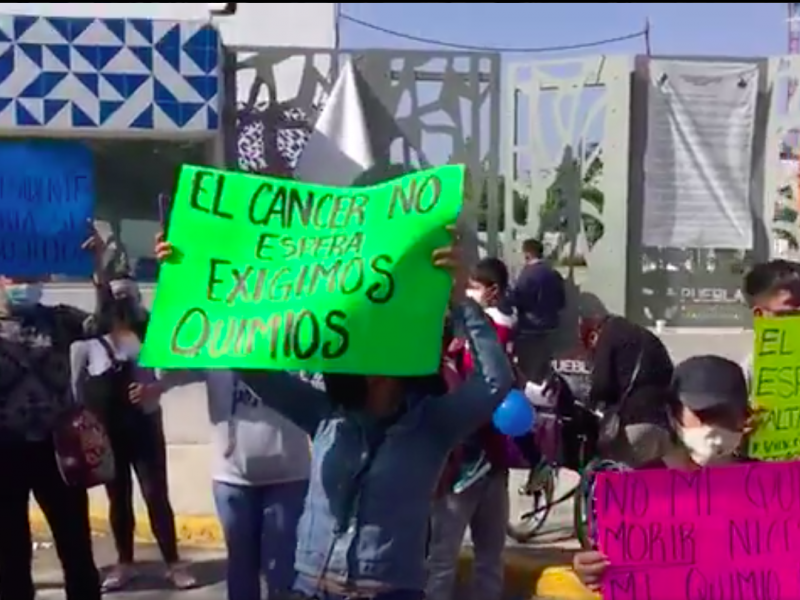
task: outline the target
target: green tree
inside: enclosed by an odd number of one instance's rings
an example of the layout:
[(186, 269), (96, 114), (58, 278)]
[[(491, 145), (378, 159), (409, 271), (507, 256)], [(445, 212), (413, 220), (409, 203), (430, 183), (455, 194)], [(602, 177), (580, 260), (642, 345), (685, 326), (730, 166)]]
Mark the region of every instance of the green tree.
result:
[(774, 214), (772, 227), (774, 237), (779, 240), (785, 241), (790, 250), (800, 250), (800, 245), (796, 235), (797, 227), (798, 211), (792, 207), (797, 205), (794, 192), (791, 185), (787, 185), (778, 190), (780, 199), (776, 205)]
[[(479, 200), (478, 207), (478, 227), (479, 231), (485, 231), (488, 229), (489, 207), (489, 201), (490, 195), (488, 192), (489, 181), (487, 177), (483, 177), (482, 182), (482, 189)], [(504, 231), (506, 226), (505, 209), (506, 180), (504, 176), (500, 175), (497, 179), (497, 191), (496, 200), (499, 204), (498, 217), (498, 231)], [(513, 200), (513, 218), (515, 223), (524, 223), (527, 219), (529, 198), (515, 190)], [(471, 190), (470, 188), (465, 196), (465, 200), (471, 199)]]
[[(604, 166), (601, 154), (595, 155), (584, 170), (582, 163), (587, 157), (572, 157), (571, 152), (566, 151), (564, 161), (559, 165), (553, 182), (548, 188), (545, 201), (539, 208), (539, 237), (543, 237), (546, 233), (561, 233), (562, 241), (553, 253), (553, 258), (561, 258), (561, 253), (566, 245), (572, 242), (570, 238), (582, 232), (590, 249), (604, 236), (604, 226), (602, 219), (605, 201), (605, 195), (598, 185)], [(579, 178), (577, 193), (580, 203), (580, 220), (579, 227), (572, 228), (569, 219), (571, 211), (568, 205), (571, 193), (565, 193), (564, 187), (574, 192), (575, 178)]]
[[(605, 198), (604, 194), (597, 185), (603, 171), (603, 159), (598, 155), (591, 160), (582, 176), (579, 193), (581, 204), (581, 226), (590, 250), (604, 234), (604, 226), (602, 220)], [(567, 200), (559, 190), (559, 183), (565, 177), (571, 177), (570, 171), (580, 173), (581, 163), (579, 158), (574, 158), (572, 162), (559, 164), (554, 182), (548, 188), (545, 202), (539, 209), (539, 238), (546, 233), (568, 233)], [(478, 199), (478, 231), (487, 231), (489, 211), (489, 176), (487, 168), (482, 165), (483, 173), (479, 174), (480, 195)], [(530, 203), (529, 196), (515, 189), (513, 193), (513, 222), (522, 225), (528, 221)], [(505, 205), (507, 178), (501, 174), (497, 179), (497, 193), (496, 198), (500, 208), (498, 212), (499, 221), (497, 230), (504, 231), (506, 226), (506, 214)], [(467, 187), (465, 191), (465, 203), (472, 202), (474, 182), (469, 168), (467, 174)]]

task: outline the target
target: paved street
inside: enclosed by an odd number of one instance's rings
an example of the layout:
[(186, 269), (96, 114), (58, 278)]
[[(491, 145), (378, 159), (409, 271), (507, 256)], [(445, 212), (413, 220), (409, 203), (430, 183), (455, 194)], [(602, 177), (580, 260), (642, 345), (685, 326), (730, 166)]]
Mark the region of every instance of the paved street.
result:
[[(143, 574), (130, 591), (108, 595), (108, 598), (123, 600), (221, 600), (225, 598), (224, 576), (225, 554), (220, 550), (184, 550), (184, 557), (191, 562), (201, 583), (199, 589), (180, 592), (169, 589), (160, 576), (162, 570), (157, 549), (149, 545), (140, 545), (137, 549), (137, 559), (141, 560)], [(576, 546), (571, 539), (572, 525), (572, 506), (569, 501), (554, 509), (542, 534), (535, 544), (524, 547), (509, 541), (509, 552), (516, 561), (546, 562), (552, 564), (568, 562), (569, 551)], [(34, 570), (39, 592), (38, 600), (63, 600), (60, 565), (51, 544), (46, 542), (38, 542), (34, 555)], [(98, 565), (102, 567), (113, 563), (115, 556), (113, 544), (108, 537), (97, 537), (95, 541), (95, 554)], [(525, 509), (524, 500), (515, 493), (521, 482), (522, 473), (513, 475), (510, 485), (512, 508), (517, 514)], [(576, 477), (566, 473), (561, 479), (557, 497), (568, 491), (574, 483)]]
[[(224, 577), (225, 554), (221, 551), (198, 551), (184, 552), (184, 557), (192, 562), (201, 585), (197, 590), (179, 592), (171, 590), (160, 575), (164, 571), (158, 561), (158, 550), (152, 546), (142, 545), (137, 548), (137, 557), (143, 561), (143, 574), (129, 592), (109, 594), (108, 598), (123, 600), (221, 600), (225, 598)], [(50, 545), (40, 543), (34, 553), (34, 569), (38, 590), (37, 600), (63, 600), (62, 579), (60, 565), (54, 551)], [(97, 537), (95, 543), (95, 554), (98, 565), (108, 565), (114, 561), (115, 555), (111, 539), (104, 537)]]
[[(543, 528), (532, 545), (538, 547), (548, 547), (568, 549), (577, 549), (577, 543), (573, 538), (573, 507), (572, 500), (570, 499), (559, 504), (552, 509)], [(509, 484), (509, 489), (512, 518), (530, 510), (530, 498), (518, 494), (517, 490), (524, 481), (526, 473), (522, 471), (512, 471)], [(555, 500), (561, 498), (572, 490), (578, 483), (578, 474), (563, 470), (559, 472), (558, 486), (555, 493)], [(516, 546), (513, 542), (509, 541), (509, 545)]]
[[(224, 574), (224, 553), (211, 551), (194, 551), (184, 554), (192, 563), (201, 584), (198, 589), (187, 591), (175, 591), (166, 586), (160, 576), (161, 568), (157, 561), (157, 551), (151, 546), (143, 545), (136, 550), (143, 561), (143, 575), (129, 591), (115, 593), (104, 596), (110, 599), (123, 600), (225, 600)], [(38, 593), (37, 600), (64, 600), (60, 565), (53, 549), (40, 547), (35, 552), (34, 569)], [(560, 549), (555, 548), (529, 547), (524, 548), (514, 547), (508, 551), (518, 556), (520, 560), (533, 560), (537, 562), (564, 562), (568, 556)], [(103, 565), (113, 561), (113, 550), (111, 542), (106, 538), (97, 538), (95, 544), (97, 563)], [(516, 591), (508, 595), (508, 600), (536, 600), (536, 597)], [(454, 597), (458, 598), (463, 595), (457, 592)]]

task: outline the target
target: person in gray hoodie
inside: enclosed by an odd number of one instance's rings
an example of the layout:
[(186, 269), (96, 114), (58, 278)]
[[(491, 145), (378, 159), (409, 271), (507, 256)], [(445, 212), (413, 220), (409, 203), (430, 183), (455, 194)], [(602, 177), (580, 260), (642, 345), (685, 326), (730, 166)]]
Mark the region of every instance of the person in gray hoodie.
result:
[[(140, 375), (135, 397), (144, 412), (160, 412), (160, 396), (169, 389), (201, 382), (206, 388), (209, 418), (211, 425), (213, 495), (225, 538), (228, 555), (227, 568), (228, 600), (260, 600), (263, 596), (261, 588), (262, 573), (265, 577), (272, 597), (290, 588), (295, 578), (294, 557), (297, 527), (307, 489), (310, 466), (309, 439), (304, 432), (273, 410), (230, 370), (168, 370), (159, 372), (157, 382)], [(127, 298), (136, 301), (142, 318), (146, 318), (138, 288), (132, 279), (118, 278), (110, 283), (115, 298)], [(143, 327), (138, 338), (143, 339)]]
[(228, 600), (258, 600), (263, 597), (261, 589), (261, 574), (265, 576), (271, 598), (290, 589), (295, 579), (294, 560), (297, 528), (307, 490), (310, 466), (309, 437), (299, 428), (269, 407), (266, 402), (230, 370), (186, 371), (164, 371), (160, 382), (165, 389), (194, 382), (204, 382), (207, 388), (208, 408), (212, 429), (213, 464), (212, 469), (214, 499), (224, 534), (228, 554), (227, 571)]

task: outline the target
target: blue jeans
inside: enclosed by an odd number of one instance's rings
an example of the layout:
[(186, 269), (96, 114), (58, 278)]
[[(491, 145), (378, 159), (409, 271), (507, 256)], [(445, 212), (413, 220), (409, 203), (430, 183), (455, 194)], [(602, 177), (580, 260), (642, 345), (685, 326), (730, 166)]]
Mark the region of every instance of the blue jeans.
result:
[(307, 487), (307, 481), (281, 483), (259, 486), (233, 485), (214, 481), (213, 488), (215, 503), (225, 537), (228, 556), (227, 569), (228, 600), (262, 600), (261, 573), (265, 575), (271, 596), (291, 589), (295, 578), (294, 559), (297, 526), (302, 510)]

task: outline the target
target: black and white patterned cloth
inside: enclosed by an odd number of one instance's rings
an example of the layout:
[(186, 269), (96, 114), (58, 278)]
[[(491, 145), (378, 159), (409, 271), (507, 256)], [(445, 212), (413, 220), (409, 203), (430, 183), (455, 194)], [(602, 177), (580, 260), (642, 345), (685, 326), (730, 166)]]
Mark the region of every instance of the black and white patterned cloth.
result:
[[(278, 105), (272, 106), (267, 102), (250, 107), (240, 103), (237, 110), (237, 160), (239, 169), (246, 172), (288, 176), (292, 173), (312, 131), (309, 118), (302, 109)], [(302, 371), (293, 374), (321, 391), (326, 391), (322, 374)]]
[(289, 176), (295, 168), (299, 157), (307, 142), (311, 132), (309, 120), (303, 110), (289, 107), (260, 105), (251, 108), (240, 104), (237, 115), (237, 160), (239, 169), (246, 172)]
[(71, 404), (69, 351), (71, 343), (86, 336), (94, 326), (94, 321), (87, 314), (72, 307), (35, 305), (29, 308), (12, 311), (11, 315), (0, 319), (0, 438), (40, 441), (51, 435), (58, 419)]

